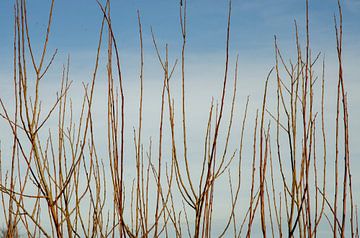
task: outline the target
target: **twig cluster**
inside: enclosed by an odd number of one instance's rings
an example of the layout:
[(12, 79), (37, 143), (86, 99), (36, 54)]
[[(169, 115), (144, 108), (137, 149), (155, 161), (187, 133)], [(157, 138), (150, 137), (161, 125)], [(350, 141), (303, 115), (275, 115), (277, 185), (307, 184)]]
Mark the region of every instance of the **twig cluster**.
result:
[[(125, 99), (119, 49), (112, 25), (110, 0), (98, 4), (103, 16), (92, 78), (89, 84), (83, 84), (83, 104), (74, 108), (69, 93), (71, 82), (69, 76), (70, 58), (64, 67), (62, 73), (61, 87), (51, 108), (44, 113), (40, 93), (40, 86), (53, 62), (57, 51), (52, 54), (48, 63), (48, 45), (54, 6), (53, 0), (49, 10), (47, 29), (39, 58), (33, 48), (29, 31), (26, 0), (15, 0), (13, 60), (14, 107), (12, 116), (2, 99), (0, 115), (12, 131), (11, 167), (3, 173), (1, 163), (3, 159), (0, 152), (0, 182), (1, 198), (6, 226), (1, 236), (18, 237), (20, 231), (28, 236), (65, 237), (128, 237), (191, 236), (196, 237), (227, 236), (232, 232), (234, 237), (251, 237), (254, 232), (261, 232), (262, 236), (317, 237), (324, 226), (331, 230), (334, 237), (359, 237), (357, 211), (353, 200), (350, 158), (348, 102), (343, 75), (342, 56), (342, 12), (340, 1), (338, 7), (339, 17), (334, 16), (339, 67), (338, 76), (335, 132), (335, 160), (329, 159), (325, 123), (325, 58), (322, 64), (320, 114), (315, 109), (316, 84), (318, 80), (314, 69), (322, 54), (313, 57), (309, 31), (309, 8), (306, 0), (306, 43), (303, 51), (298, 34), (298, 26), (295, 20), (297, 56), (295, 60), (287, 63), (284, 59), (275, 36), (275, 65), (269, 72), (265, 82), (261, 109), (256, 112), (252, 141), (250, 189), (248, 204), (239, 203), (241, 198), (244, 137), (248, 114), (249, 96), (240, 125), (239, 144), (237, 149), (230, 153), (229, 144), (233, 137), (233, 124), (237, 122), (235, 115), (238, 73), (238, 55), (235, 64), (233, 83), (229, 82), (230, 60), (231, 0), (228, 10), (224, 72), (219, 103), (211, 101), (203, 144), (203, 154), (199, 174), (194, 175), (191, 165), (188, 139), (186, 91), (187, 0), (179, 0), (179, 18), (182, 43), (180, 60), (170, 63), (167, 44), (163, 56), (152, 28), (152, 40), (163, 74), (157, 144), (151, 138), (147, 148), (143, 141), (143, 105), (144, 55), (141, 16), (138, 10), (138, 21), (140, 52), (138, 125), (133, 132), (135, 158), (125, 157), (125, 141), (130, 139), (125, 136)], [(107, 54), (107, 155), (98, 155), (95, 138), (92, 108), (101, 52), (105, 45)], [(214, 205), (217, 201), (215, 195), (217, 180), (227, 174), (230, 194), (224, 194), (230, 206), (222, 231), (214, 230)], [(181, 135), (177, 135), (172, 80), (178, 63), (181, 70)], [(125, 160), (133, 161), (136, 171), (131, 188), (125, 186)], [(170, 137), (171, 163), (164, 163), (164, 128), (169, 128)], [(276, 107), (271, 109), (268, 104), (268, 85), (275, 75)], [(48, 120), (55, 117), (57, 111), (57, 126), (44, 133)], [(329, 181), (328, 163), (334, 163), (334, 181)], [(328, 192), (328, 187), (334, 185), (334, 193)], [(74, 117), (74, 110), (80, 112), (79, 117)], [(228, 104), (231, 108), (227, 115), (225, 108)], [(105, 209), (110, 199), (111, 209)], [(231, 174), (230, 169), (235, 167), (236, 172)], [(226, 100), (230, 89), (230, 101)], [(107, 164), (112, 176), (108, 176)]]

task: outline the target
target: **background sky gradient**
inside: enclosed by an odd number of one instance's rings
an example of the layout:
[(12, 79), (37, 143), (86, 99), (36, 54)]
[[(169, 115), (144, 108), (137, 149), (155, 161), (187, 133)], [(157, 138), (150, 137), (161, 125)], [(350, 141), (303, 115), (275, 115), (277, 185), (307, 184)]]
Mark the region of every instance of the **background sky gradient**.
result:
[[(113, 30), (119, 46), (124, 77), (125, 94), (128, 117), (126, 121), (129, 155), (133, 153), (132, 135), (133, 126), (137, 126), (139, 62), (139, 41), (137, 15), (137, 9), (141, 13), (145, 53), (144, 104), (144, 138), (154, 137), (158, 135), (162, 73), (151, 38), (151, 26), (155, 34), (163, 53), (165, 43), (169, 45), (170, 62), (180, 59), (182, 42), (179, 21), (179, 1), (159, 0), (137, 0), (117, 1), (113, 0), (111, 5)], [(296, 53), (294, 19), (298, 22), (300, 38), (303, 42), (305, 35), (305, 0), (232, 0), (232, 9), (230, 47), (230, 75), (233, 76), (236, 55), (239, 54), (239, 83), (237, 117), (241, 119), (246, 98), (250, 94), (249, 122), (254, 120), (256, 110), (261, 104), (263, 88), (266, 76), (275, 63), (274, 50), (274, 35), (276, 35), (285, 60), (293, 59)], [(186, 79), (189, 127), (189, 144), (202, 144), (189, 149), (194, 159), (201, 155), (205, 125), (212, 96), (219, 99), (224, 66), (228, 1), (212, 0), (188, 0), (186, 64)], [(70, 92), (75, 102), (82, 102), (82, 82), (90, 83), (95, 58), (99, 31), (103, 14), (95, 0), (56, 0), (54, 9), (53, 22), (49, 41), (48, 60), (54, 50), (59, 49), (53, 65), (42, 85), (42, 96), (45, 108), (50, 107), (56, 92), (59, 88), (62, 68), (70, 54), (70, 78), (75, 82)], [(360, 174), (356, 173), (360, 168), (360, 138), (357, 133), (360, 129), (360, 0), (341, 0), (343, 8), (343, 54), (345, 86), (348, 92), (350, 123), (350, 154), (352, 162), (354, 196), (357, 204), (360, 204)], [(337, 0), (310, 0), (310, 38), (313, 55), (322, 52), (321, 61), (325, 56), (326, 68), (326, 110), (329, 150), (331, 150), (335, 140), (334, 135), (337, 73), (337, 64), (334, 16), (337, 12)], [(9, 108), (13, 107), (12, 82), (14, 2), (10, 0), (0, 0), (0, 97)], [(34, 51), (38, 53), (43, 41), (50, 4), (49, 0), (27, 1), (29, 27)], [(105, 66), (106, 49), (100, 57), (104, 65), (100, 69), (93, 108), (94, 120), (106, 123), (103, 116), (106, 111), (106, 81)], [(10, 145), (6, 135), (10, 131), (5, 121), (0, 121), (0, 138), (4, 159)], [(107, 147), (103, 123), (95, 124), (99, 151), (105, 151)], [(180, 91), (179, 84), (180, 76), (179, 66), (175, 71), (174, 88), (174, 99), (179, 101)], [(269, 106), (273, 105), (277, 96), (274, 90), (269, 95)], [(250, 122), (246, 136), (251, 140), (253, 122)], [(240, 129), (240, 123), (236, 123), (235, 130), (236, 136)], [(193, 172), (197, 171), (199, 164), (194, 162)], [(251, 142), (244, 153), (251, 152)], [(56, 121), (49, 121), (48, 127), (55, 125)], [(334, 151), (330, 151), (328, 156), (331, 161)], [(179, 117), (180, 103), (176, 108)], [(237, 140), (230, 142), (236, 146)]]

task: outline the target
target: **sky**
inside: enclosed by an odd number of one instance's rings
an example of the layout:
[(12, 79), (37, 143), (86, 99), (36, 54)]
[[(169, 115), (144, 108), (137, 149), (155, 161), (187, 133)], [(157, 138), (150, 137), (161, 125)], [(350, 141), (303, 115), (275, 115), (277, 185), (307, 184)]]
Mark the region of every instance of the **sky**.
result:
[[(304, 40), (305, 6), (305, 1), (297, 0), (252, 1), (248, 0), (242, 1), (234, 0), (232, 10), (230, 56), (234, 58), (239, 53), (240, 73), (247, 77), (259, 77), (258, 82), (262, 82), (268, 70), (274, 63), (274, 36), (276, 34), (280, 48), (285, 52), (285, 57), (289, 59), (295, 54), (294, 33), (294, 19), (298, 23), (301, 36)], [(155, 53), (151, 38), (151, 27), (154, 32), (160, 46), (169, 45), (169, 53), (173, 60), (180, 57), (181, 39), (179, 21), (178, 1), (149, 1), (131, 0), (129, 1), (112, 1), (112, 16), (113, 26), (123, 60), (124, 66), (129, 63), (130, 67), (123, 66), (125, 71), (139, 71), (133, 66), (139, 57), (139, 41), (136, 10), (140, 11), (143, 27), (144, 47), (146, 60), (152, 60)], [(71, 78), (75, 81), (87, 81), (82, 76), (92, 70), (98, 38), (102, 14), (96, 1), (88, 0), (64, 0), (55, 2), (53, 21), (50, 37), (48, 58), (58, 48), (58, 52), (55, 62), (58, 68), (65, 63), (69, 54), (71, 58), (71, 66), (75, 69), (72, 73), (79, 76)], [(193, 66), (192, 62), (207, 63), (224, 60), (227, 12), (228, 1), (209, 1), (197, 0), (188, 2), (188, 30), (187, 55), (189, 62), (189, 67)], [(324, 1), (310, 1), (310, 22), (311, 43), (314, 52), (322, 52), (329, 61), (336, 62), (335, 53), (334, 14), (337, 13), (337, 2), (333, 0)], [(347, 72), (352, 74), (348, 81), (355, 84), (356, 66), (359, 62), (358, 54), (360, 47), (360, 30), (358, 26), (360, 19), (360, 5), (358, 0), (343, 0), (344, 26), (344, 61), (349, 63)], [(9, 57), (12, 53), (13, 29), (13, 0), (0, 1), (0, 75), (9, 75), (12, 71), (12, 62)], [(43, 41), (43, 34), (46, 30), (47, 12), (50, 6), (50, 0), (28, 1), (29, 21), (33, 47), (38, 49)], [(150, 70), (146, 72), (150, 74), (156, 70)], [(146, 80), (153, 80), (151, 76)], [(135, 74), (131, 72), (130, 77)]]
[[(293, 19), (297, 20), (300, 26), (304, 26), (305, 1), (293, 0), (277, 0), (265, 2), (260, 0), (250, 1), (237, 1), (233, 0), (232, 29), (232, 50), (246, 56), (254, 54), (263, 56), (272, 54), (273, 35), (277, 35), (287, 47), (293, 41)], [(154, 31), (161, 42), (167, 43), (172, 47), (178, 47), (180, 39), (178, 5), (177, 1), (149, 1), (132, 0), (128, 1), (113, 1), (112, 6), (114, 27), (115, 33), (119, 39), (119, 44), (122, 51), (138, 51), (138, 40), (137, 18), (136, 11), (140, 10), (143, 22), (145, 39), (150, 38), (150, 27), (153, 27)], [(102, 15), (96, 1), (88, 0), (73, 1), (69, 0), (55, 1), (54, 15), (50, 46), (57, 48), (63, 54), (91, 51), (97, 43), (97, 34)], [(189, 52), (197, 53), (202, 52), (223, 52), (227, 9), (228, 1), (211, 1), (198, 0), (188, 2), (188, 22)], [(314, 44), (321, 42), (322, 48), (332, 46), (335, 40), (333, 36), (334, 31), (333, 22), (333, 14), (337, 11), (336, 0), (327, 0), (325, 1), (310, 1), (310, 15), (312, 22), (310, 30), (313, 35)], [(37, 14), (29, 14), (30, 30), (35, 46), (41, 39), (41, 35), (45, 30), (45, 25), (50, 1), (42, 0), (28, 2), (28, 13), (35, 12)], [(358, 44), (359, 30), (357, 26), (360, 16), (360, 5), (358, 0), (347, 0), (343, 2), (345, 42), (349, 41), (354, 44)], [(1, 45), (10, 45), (12, 41), (13, 21), (13, 1), (5, 0), (0, 3), (1, 37)], [(153, 51), (151, 41), (145, 40), (145, 49)], [(2, 51), (12, 49), (9, 47), (2, 47)]]
[[(133, 126), (136, 126), (137, 111), (139, 66), (139, 41), (137, 15), (137, 9), (140, 13), (143, 29), (145, 60), (144, 94), (145, 98), (144, 117), (150, 118), (144, 122), (144, 137), (157, 136), (157, 124), (151, 123), (158, 121), (162, 71), (156, 57), (151, 37), (151, 27), (163, 54), (164, 45), (168, 43), (170, 60), (173, 64), (181, 55), (181, 34), (179, 22), (179, 1), (159, 0), (128, 0), (126, 1), (113, 1), (111, 6), (113, 31), (119, 46), (123, 71), (128, 116), (127, 133), (131, 136)], [(254, 119), (256, 108), (260, 107), (263, 86), (267, 74), (274, 64), (274, 35), (277, 35), (278, 42), (286, 60), (294, 58), (296, 47), (294, 41), (294, 20), (298, 22), (301, 41), (305, 36), (305, 1), (297, 0), (274, 0), (270, 1), (252, 0), (232, 0), (232, 9), (230, 44), (230, 66), (232, 76), (236, 55), (239, 54), (238, 116), (241, 117), (247, 95), (251, 98), (250, 120)], [(187, 24), (188, 38), (186, 53), (186, 66), (189, 120), (190, 141), (202, 144), (204, 125), (212, 96), (219, 99), (224, 66), (228, 1), (210, 0), (188, 0)], [(81, 82), (90, 82), (94, 63), (102, 13), (95, 0), (56, 0), (55, 4), (47, 60), (57, 48), (58, 53), (46, 79), (43, 84), (43, 99), (53, 98), (60, 84), (62, 66), (70, 54), (70, 77), (75, 82), (70, 92), (76, 102), (81, 102)], [(360, 130), (360, 81), (360, 26), (360, 0), (342, 0), (344, 43), (343, 44), (344, 72), (349, 101), (351, 153), (355, 171), (359, 169), (360, 140), (354, 132)], [(337, 12), (337, 0), (309, 0), (311, 45), (314, 53), (321, 52), (326, 61), (326, 96), (330, 100), (327, 106), (329, 128), (334, 123), (337, 63), (334, 16)], [(10, 109), (13, 103), (12, 92), (12, 53), (14, 0), (1, 0), (0, 5), (0, 97)], [(37, 0), (27, 2), (30, 34), (35, 52), (41, 48), (50, 4), (50, 0)], [(106, 102), (103, 92), (106, 92), (105, 75), (103, 66), (95, 95), (96, 99), (93, 109), (94, 117), (101, 120)], [(101, 134), (104, 124), (95, 125), (100, 148), (106, 149), (105, 137)], [(179, 99), (179, 71), (177, 67), (174, 94), (175, 99)], [(199, 148), (189, 148), (195, 159), (202, 152)], [(274, 90), (269, 97), (269, 105), (274, 102), (276, 95)], [(0, 133), (3, 148), (7, 147), (5, 137)], [(2, 121), (0, 127), (1, 131), (6, 131), (6, 124)], [(354, 173), (354, 181), (360, 181), (360, 176)], [(247, 132), (251, 136), (251, 123)], [(234, 131), (239, 132), (239, 124)], [(359, 192), (356, 198), (360, 203)], [(330, 136), (335, 132), (329, 130)]]

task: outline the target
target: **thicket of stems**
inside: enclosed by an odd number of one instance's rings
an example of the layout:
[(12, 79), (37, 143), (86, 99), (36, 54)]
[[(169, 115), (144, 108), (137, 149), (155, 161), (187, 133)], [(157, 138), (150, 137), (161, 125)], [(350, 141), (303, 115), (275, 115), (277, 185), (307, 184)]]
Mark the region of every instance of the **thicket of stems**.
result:
[[(111, 18), (111, 5), (109, 0), (104, 3), (97, 2), (103, 17), (100, 26), (95, 62), (91, 80), (83, 85), (82, 105), (73, 105), (68, 91), (72, 83), (69, 76), (70, 56), (61, 73), (61, 86), (49, 110), (44, 112), (40, 89), (58, 52), (48, 53), (54, 4), (52, 0), (48, 14), (47, 28), (41, 50), (34, 51), (29, 32), (27, 0), (15, 0), (14, 17), (13, 72), (14, 104), (12, 109), (6, 105), (4, 99), (0, 100), (1, 109), (0, 114), (11, 130), (12, 149), (9, 157), (0, 157), (0, 179), (1, 201), (5, 227), (0, 236), (16, 238), (20, 235), (54, 237), (172, 237), (251, 236), (256, 232), (262, 236), (317, 237), (321, 229), (331, 229), (333, 237), (359, 237), (357, 208), (354, 203), (350, 159), (348, 101), (343, 74), (342, 47), (342, 8), (338, 1), (338, 17), (334, 16), (338, 66), (337, 97), (335, 125), (335, 158), (329, 157), (327, 143), (334, 138), (327, 137), (325, 103), (327, 99), (325, 89), (325, 57), (320, 53), (314, 56), (310, 38), (309, 6), (306, 0), (305, 44), (300, 43), (298, 25), (295, 20), (296, 58), (286, 63), (275, 36), (274, 43), (275, 64), (265, 79), (261, 108), (255, 112), (252, 145), (245, 144), (244, 132), (247, 127), (249, 99), (243, 100), (245, 107), (242, 118), (236, 118), (239, 56), (237, 56), (232, 80), (230, 76), (231, 1), (229, 1), (227, 21), (224, 70), (218, 102), (211, 101), (204, 136), (203, 144), (193, 145), (188, 143), (187, 95), (186, 90), (187, 0), (179, 0), (179, 23), (182, 43), (179, 60), (169, 62), (169, 47), (165, 44), (164, 55), (151, 28), (152, 39), (160, 67), (163, 73), (157, 141), (151, 139), (145, 143), (142, 130), (146, 120), (143, 116), (144, 86), (144, 55), (141, 14), (137, 11), (139, 38), (139, 83), (138, 120), (132, 139), (125, 136), (126, 106), (120, 53)], [(94, 95), (102, 51), (106, 52), (107, 102), (107, 154), (99, 155), (95, 141), (93, 109)], [(223, 200), (230, 204), (222, 230), (214, 229), (214, 206)], [(200, 171), (192, 171), (189, 146), (203, 146)], [(229, 192), (219, 201), (215, 193), (220, 178), (228, 175)], [(136, 169), (131, 187), (126, 185), (124, 173), (125, 160), (130, 161)], [(174, 99), (172, 82), (181, 78), (180, 103)], [(251, 165), (250, 179), (245, 183), (242, 170), (244, 156)], [(171, 163), (163, 162), (166, 149), (171, 149)], [(56, 118), (56, 127), (47, 129), (48, 120)], [(252, 147), (252, 154), (243, 155), (243, 146)], [(231, 140), (239, 141), (238, 148), (228, 148)], [(318, 78), (315, 68), (322, 57), (321, 70)], [(275, 107), (268, 104), (269, 94), (276, 99)], [(164, 141), (165, 128), (170, 130), (170, 141)], [(125, 150), (135, 150), (134, 157), (125, 157)], [(243, 183), (250, 187), (249, 193), (241, 194)], [(233, 134), (236, 122), (241, 127), (240, 134)], [(134, 142), (134, 148), (126, 148), (125, 140)], [(176, 118), (175, 107), (181, 108), (181, 116)], [(240, 202), (240, 197), (248, 196), (247, 204)], [(335, 181), (329, 181), (328, 173), (333, 173)], [(178, 66), (181, 72), (178, 78), (174, 71)], [(334, 164), (334, 172), (328, 169), (328, 164)], [(4, 160), (9, 161), (9, 167), (3, 166)], [(275, 92), (269, 90), (269, 85), (275, 86)]]

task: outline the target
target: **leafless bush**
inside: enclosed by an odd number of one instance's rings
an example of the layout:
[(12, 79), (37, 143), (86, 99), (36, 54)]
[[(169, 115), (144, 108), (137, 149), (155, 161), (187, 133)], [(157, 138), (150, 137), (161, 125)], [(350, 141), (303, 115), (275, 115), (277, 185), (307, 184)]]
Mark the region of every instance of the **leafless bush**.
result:
[[(331, 229), (334, 237), (341, 236), (359, 237), (357, 212), (353, 199), (349, 143), (348, 104), (342, 65), (342, 13), (340, 2), (335, 23), (339, 69), (338, 70), (335, 160), (327, 155), (327, 141), (333, 139), (327, 137), (325, 127), (325, 59), (322, 64), (321, 81), (315, 77), (314, 66), (322, 58), (320, 54), (314, 56), (310, 42), (308, 4), (306, 0), (306, 40), (303, 47), (298, 36), (298, 27), (295, 21), (297, 54), (296, 60), (288, 63), (284, 60), (276, 38), (274, 42), (275, 54), (275, 66), (269, 71), (264, 87), (262, 105), (256, 114), (252, 141), (250, 191), (248, 204), (240, 204), (244, 130), (247, 124), (249, 97), (243, 116), (238, 148), (232, 152), (228, 146), (233, 134), (234, 114), (236, 107), (238, 61), (236, 61), (232, 83), (229, 74), (229, 51), (231, 23), (231, 0), (229, 4), (225, 52), (224, 75), (218, 104), (211, 101), (203, 144), (203, 153), (201, 170), (196, 177), (190, 168), (186, 99), (186, 84), (187, 0), (181, 0), (179, 6), (182, 43), (180, 60), (170, 63), (167, 44), (163, 53), (152, 30), (152, 39), (163, 74), (160, 120), (157, 143), (151, 140), (147, 145), (142, 136), (143, 124), (143, 102), (144, 60), (141, 15), (138, 11), (140, 54), (139, 86), (140, 90), (138, 121), (133, 136), (135, 158), (125, 158), (125, 141), (129, 140), (125, 135), (125, 98), (119, 50), (112, 25), (110, 1), (98, 4), (103, 16), (99, 37), (96, 59), (91, 81), (83, 86), (83, 100), (81, 105), (73, 105), (69, 95), (71, 83), (69, 75), (69, 60), (63, 70), (60, 90), (49, 110), (44, 112), (40, 94), (40, 86), (55, 58), (57, 50), (48, 57), (48, 45), (53, 13), (54, 0), (51, 1), (44, 43), (40, 52), (34, 52), (28, 29), (26, 0), (16, 0), (15, 7), (13, 62), (14, 108), (10, 110), (1, 99), (1, 116), (11, 130), (12, 147), (10, 168), (6, 168), (5, 175), (0, 169), (0, 187), (6, 227), (1, 233), (1, 237), (18, 237), (18, 229), (29, 236), (64, 237), (105, 237), (192, 236), (196, 237), (227, 236), (232, 232), (235, 237), (244, 236), (251, 237), (253, 230), (259, 230), (263, 236), (317, 237), (320, 224), (327, 224), (327, 229)], [(98, 155), (95, 139), (92, 109), (101, 51), (107, 49), (107, 155)], [(219, 178), (227, 175), (230, 194), (226, 194), (230, 208), (222, 231), (213, 231), (215, 187)], [(180, 103), (174, 102), (172, 80), (176, 66), (181, 68), (181, 98)], [(136, 172), (131, 187), (126, 186), (124, 174), (124, 159), (134, 162)], [(169, 127), (171, 163), (164, 163), (164, 131)], [(44, 133), (45, 126), (50, 118), (55, 118), (57, 112), (57, 127)], [(328, 181), (327, 164), (335, 162), (334, 181)], [(267, 102), (269, 93), (276, 96), (276, 108), (270, 107)], [(316, 112), (314, 95), (321, 95), (320, 112)], [(175, 106), (181, 107), (181, 124), (175, 120)], [(333, 195), (327, 189), (334, 182), (336, 188)], [(268, 83), (275, 85), (276, 92), (269, 91)], [(181, 128), (181, 135), (175, 133), (178, 123)], [(107, 209), (106, 204), (110, 199), (111, 208)], [(40, 58), (36, 61), (35, 53), (40, 53)], [(228, 114), (225, 110), (226, 105), (230, 107)], [(124, 213), (128, 206), (130, 213)], [(74, 111), (80, 113), (76, 118)], [(182, 207), (175, 205), (180, 202)]]

